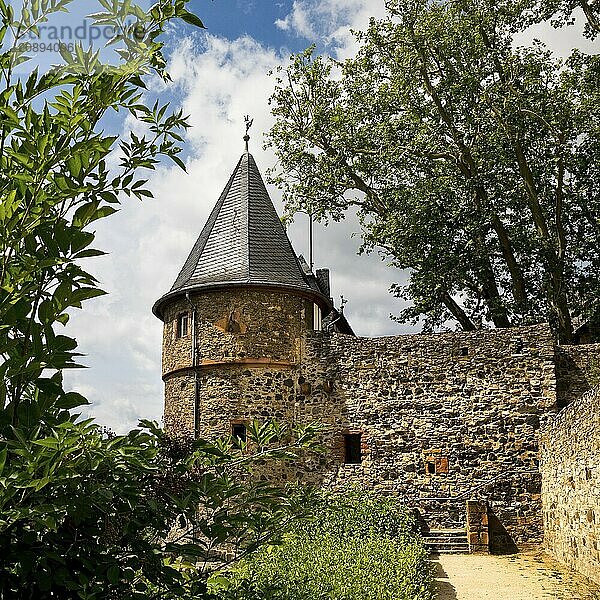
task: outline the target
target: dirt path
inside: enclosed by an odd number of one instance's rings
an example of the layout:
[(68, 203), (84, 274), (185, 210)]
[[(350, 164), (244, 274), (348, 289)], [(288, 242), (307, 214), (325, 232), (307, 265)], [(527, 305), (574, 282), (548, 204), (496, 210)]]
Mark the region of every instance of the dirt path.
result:
[(435, 569), (437, 600), (600, 600), (600, 588), (571, 572), (566, 572), (548, 558), (539, 553), (532, 552), (518, 555), (502, 556), (445, 555), (432, 559)]

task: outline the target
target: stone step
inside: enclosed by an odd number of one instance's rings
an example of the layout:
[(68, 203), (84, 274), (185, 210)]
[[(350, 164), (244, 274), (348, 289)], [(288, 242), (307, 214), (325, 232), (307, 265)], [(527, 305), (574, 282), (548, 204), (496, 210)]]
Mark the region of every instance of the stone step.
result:
[(465, 528), (445, 528), (439, 529), (429, 529), (429, 536), (439, 536), (437, 537), (448, 536), (452, 537), (457, 536), (462, 536), (466, 537), (467, 533)]
[(466, 536), (447, 537), (427, 536), (424, 539), (425, 543), (432, 544), (464, 544), (468, 543)]
[(451, 549), (446, 546), (425, 546), (426, 550), (431, 554), (469, 554), (469, 546), (465, 545), (459, 546), (453, 546)]
[[(421, 526), (425, 528), (430, 528), (433, 530), (465, 530), (466, 526), (465, 522), (455, 521), (447, 519), (440, 520), (432, 519), (428, 519), (424, 518), (421, 522)], [(441, 522), (442, 524), (437, 524)]]
[(447, 548), (451, 549), (454, 548), (460, 548), (464, 547), (468, 548), (468, 542), (464, 541), (452, 543), (443, 543), (427, 542), (427, 541), (423, 543), (426, 547)]
[(468, 542), (466, 538), (442, 539), (437, 539), (425, 538), (423, 542), (427, 545), (446, 546), (464, 545), (468, 545)]
[(431, 554), (468, 554), (469, 548), (466, 530), (463, 528), (449, 528), (447, 529), (433, 529), (428, 531), (424, 536), (424, 544)]
[(450, 548), (452, 549), (444, 548), (427, 548), (430, 554), (430, 555), (451, 554), (463, 554), (467, 555), (469, 552), (468, 545), (460, 548)]

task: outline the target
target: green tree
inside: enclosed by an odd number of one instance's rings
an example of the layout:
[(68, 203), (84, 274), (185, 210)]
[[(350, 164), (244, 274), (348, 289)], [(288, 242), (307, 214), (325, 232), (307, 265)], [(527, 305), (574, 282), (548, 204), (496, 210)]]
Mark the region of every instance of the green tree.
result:
[[(30, 0), (18, 15), (6, 0), (0, 0), (0, 79), (0, 361), (0, 599), (205, 598), (205, 580), (217, 552), (240, 556), (276, 534), (299, 510), (284, 490), (251, 480), (249, 470), (255, 460), (293, 457), (296, 450), (311, 444), (312, 429), (294, 432), (271, 423), (251, 427), (249, 438), (259, 448), (254, 454), (228, 440), (219, 443), (169, 439), (153, 422), (123, 436), (113, 436), (91, 421), (84, 421), (71, 411), (88, 403), (80, 394), (63, 389), (63, 370), (78, 367), (77, 343), (65, 329), (70, 311), (102, 293), (95, 278), (82, 267), (86, 259), (103, 253), (93, 248), (93, 223), (114, 213), (123, 195), (141, 199), (152, 196), (139, 172), (168, 157), (184, 168), (178, 144), (187, 125), (183, 115), (157, 103), (149, 109), (143, 102), (144, 80), (157, 76), (168, 82), (160, 37), (168, 24), (179, 19), (200, 27), (201, 21), (186, 10), (185, 0), (160, 0), (147, 12), (128, 0), (99, 0), (104, 10), (91, 18), (98, 24), (114, 27), (116, 35), (110, 42), (121, 58), (115, 66), (103, 64), (94, 49), (62, 46), (63, 64), (47, 72), (23, 76), (17, 67), (27, 60), (28, 40), (52, 14), (69, 8), (70, 0)], [(110, 136), (104, 132), (105, 116), (112, 111), (126, 111), (146, 126), (147, 135)], [(110, 154), (120, 158), (120, 167), (109, 169)]]
[[(264, 450), (244, 455), (231, 439), (212, 444), (201, 440), (171, 440), (154, 423), (142, 422), (143, 429), (112, 437), (91, 421), (76, 422), (64, 412), (55, 425), (41, 424), (34, 431), (18, 427), (2, 440), (0, 454), (0, 596), (1, 600), (34, 598), (137, 599), (202, 599), (207, 597), (206, 582), (212, 572), (247, 555), (266, 542), (274, 542), (290, 522), (310, 511), (311, 491), (301, 494), (250, 479), (255, 462), (294, 456), (292, 450), (307, 444), (312, 437), (310, 428), (286, 443), (291, 433), (271, 423), (251, 428), (249, 439)], [(50, 412), (41, 415), (44, 421)]]
[(597, 186), (599, 165), (600, 58), (575, 51), (565, 62), (557, 59), (539, 43), (517, 49), (513, 41), (514, 34), (543, 16), (539, 5), (528, 2), (477, 2), (458, 0), (425, 3), (408, 0), (387, 1), (388, 17), (357, 34), (359, 46), (356, 56), (342, 63), (316, 56), (312, 49), (294, 57), (290, 66), (279, 75), (272, 103), (276, 122), (268, 137), (279, 158), (279, 168), (271, 179), (283, 188), (288, 211), (307, 210), (319, 219), (342, 219), (348, 207), (355, 206), (363, 223), (364, 249), (381, 248), (394, 266), (410, 270), (408, 285), (393, 287), (394, 293), (412, 303), (398, 318), (403, 322), (423, 319), (425, 329), (436, 328), (452, 318), (468, 331), (489, 323), (504, 327), (549, 320), (562, 341), (572, 340), (574, 318), (598, 321), (600, 314), (598, 287), (600, 194)]

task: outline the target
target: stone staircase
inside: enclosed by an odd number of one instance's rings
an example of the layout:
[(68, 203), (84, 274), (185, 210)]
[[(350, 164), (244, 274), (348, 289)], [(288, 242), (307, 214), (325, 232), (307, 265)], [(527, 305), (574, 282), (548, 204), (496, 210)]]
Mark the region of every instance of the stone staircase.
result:
[(469, 547), (466, 529), (462, 528), (460, 529), (431, 529), (424, 534), (424, 544), (431, 554), (469, 554)]

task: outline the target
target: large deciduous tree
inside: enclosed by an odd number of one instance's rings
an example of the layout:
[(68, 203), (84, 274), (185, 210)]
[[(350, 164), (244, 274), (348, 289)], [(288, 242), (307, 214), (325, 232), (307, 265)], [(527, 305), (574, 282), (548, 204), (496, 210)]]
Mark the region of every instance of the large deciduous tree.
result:
[[(539, 19), (571, 10), (557, 2), (549, 12), (549, 3), (395, 0), (387, 2), (388, 18), (372, 22), (366, 31), (357, 33), (359, 47), (355, 57), (341, 63), (314, 55), (312, 48), (295, 57), (285, 72), (280, 72), (272, 101), (276, 121), (268, 137), (281, 162), (271, 179), (283, 188), (288, 211), (307, 210), (319, 219), (342, 219), (348, 207), (357, 206), (363, 227), (363, 249), (381, 248), (396, 267), (410, 270), (408, 285), (393, 287), (395, 294), (412, 302), (398, 317), (403, 322), (422, 319), (427, 330), (454, 320), (466, 331), (490, 324), (500, 328), (549, 320), (561, 342), (572, 340), (576, 320), (599, 321), (600, 312), (598, 271), (600, 267), (600, 199), (598, 181), (600, 158), (600, 58), (575, 51), (567, 60), (559, 60), (540, 43), (517, 48), (513, 35)], [(594, 35), (592, 13), (588, 33)]]

